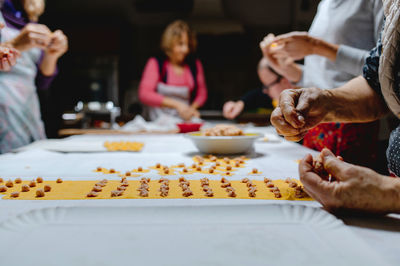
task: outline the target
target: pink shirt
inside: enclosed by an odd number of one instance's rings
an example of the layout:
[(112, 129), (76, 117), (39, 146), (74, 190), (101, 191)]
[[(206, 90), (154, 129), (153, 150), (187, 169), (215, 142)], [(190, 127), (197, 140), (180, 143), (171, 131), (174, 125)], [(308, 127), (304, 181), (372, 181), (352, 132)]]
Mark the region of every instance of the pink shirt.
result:
[[(160, 107), (164, 98), (165, 97), (157, 92), (157, 86), (160, 81), (160, 73), (158, 63), (155, 58), (150, 58), (145, 67), (139, 87), (139, 99), (144, 104), (155, 107)], [(167, 81), (166, 85), (185, 86), (189, 88), (191, 93), (193, 91), (195, 83), (192, 74), (188, 65), (184, 65), (184, 71), (182, 75), (177, 75), (168, 61), (166, 64)], [(193, 102), (200, 106), (204, 104), (207, 99), (207, 90), (205, 80), (203, 67), (200, 61), (196, 59), (197, 75), (197, 94)]]

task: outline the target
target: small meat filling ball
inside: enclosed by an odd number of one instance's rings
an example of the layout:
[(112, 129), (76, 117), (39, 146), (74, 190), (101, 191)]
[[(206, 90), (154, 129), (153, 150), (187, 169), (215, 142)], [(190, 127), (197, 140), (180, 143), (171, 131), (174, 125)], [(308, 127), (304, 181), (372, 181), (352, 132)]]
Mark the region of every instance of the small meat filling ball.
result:
[(140, 165), (138, 168), (139, 173), (140, 172), (144, 170), (143, 169)]
[(22, 182), (21, 178), (16, 178), (14, 182), (17, 184), (23, 183)]
[(207, 171), (210, 173), (214, 173), (214, 169), (212, 168), (211, 168)]
[(3, 183), (3, 178), (0, 178), (0, 183)]
[(161, 168), (161, 164), (159, 163), (157, 163), (155, 167), (158, 169)]
[(92, 191), (88, 193), (87, 196), (88, 197), (97, 197), (98, 195), (98, 193), (94, 191)]
[(250, 180), (248, 178), (244, 178), (240, 181), (243, 183), (248, 183)]
[(213, 191), (211, 189), (207, 189), (209, 190), (205, 191), (205, 196), (208, 197), (213, 197), (214, 195)]
[(36, 183), (33, 179), (31, 182), (30, 180), (29, 187), (36, 187)]
[(21, 192), (29, 192), (30, 191), (30, 187), (29, 186), (25, 184), (26, 185), (22, 185), (21, 190)]
[(114, 190), (112, 191), (111, 192), (111, 197), (117, 197), (123, 195), (123, 191), (118, 190)]
[(63, 180), (60, 178), (59, 177), (56, 181), (56, 183), (63, 183)]
[(96, 170), (100, 172), (102, 171), (102, 167), (97, 167), (97, 169)]
[(4, 186), (0, 186), (0, 193), (5, 192), (7, 191), (7, 187), (3, 185)]
[(253, 174), (257, 174), (258, 173), (258, 169), (257, 168), (253, 168), (252, 171)]
[(40, 189), (37, 189), (36, 193), (36, 197), (44, 197), (45, 195), (45, 193), (43, 189), (39, 188)]
[(10, 197), (14, 198), (19, 197), (19, 192), (12, 192), (10, 195)]
[(92, 191), (97, 192), (101, 192), (102, 191), (102, 187), (97, 185), (95, 185), (92, 189)]
[(128, 170), (125, 174), (125, 176), (131, 176), (131, 174)]
[(50, 192), (51, 190), (51, 186), (49, 185), (45, 185), (44, 188), (44, 192)]
[(37, 183), (43, 183), (43, 178), (41, 177), (37, 177), (36, 179)]
[(10, 180), (8, 180), (5, 185), (6, 185), (6, 187), (10, 188), (14, 186), (13, 182)]
[(115, 173), (116, 172), (115, 169), (113, 169), (113, 168), (109, 170), (109, 173)]
[(182, 195), (185, 197), (188, 197), (193, 195), (193, 193), (190, 189), (186, 189), (185, 192), (184, 190)]

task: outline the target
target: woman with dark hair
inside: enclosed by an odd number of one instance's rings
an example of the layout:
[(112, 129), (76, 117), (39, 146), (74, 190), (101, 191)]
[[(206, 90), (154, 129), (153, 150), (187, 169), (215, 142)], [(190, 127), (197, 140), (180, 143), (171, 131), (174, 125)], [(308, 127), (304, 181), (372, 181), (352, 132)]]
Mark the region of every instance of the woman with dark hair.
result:
[(9, 72), (0, 74), (0, 153), (4, 153), (32, 142), (46, 137), (40, 111), (37, 89), (48, 89), (57, 72), (57, 61), (68, 49), (68, 42), (66, 37), (60, 29), (52, 33), (47, 26), (37, 23), (39, 17), (44, 11), (45, 5), (43, 0), (5, 0), (1, 9), (0, 20), (5, 26), (1, 33), (2, 40), (6, 46), (18, 50), (21, 54), (16, 63)]
[(203, 105), (207, 98), (207, 91), (203, 68), (201, 62), (193, 56), (197, 44), (195, 35), (184, 21), (178, 20), (167, 26), (162, 36), (161, 47), (164, 55), (157, 57), (153, 57), (148, 60), (143, 73), (139, 88), (139, 99), (146, 106), (147, 118), (151, 120), (157, 119), (160, 115), (165, 114), (182, 117), (181, 118), (186, 121), (194, 117), (199, 117), (199, 113), (197, 109)]

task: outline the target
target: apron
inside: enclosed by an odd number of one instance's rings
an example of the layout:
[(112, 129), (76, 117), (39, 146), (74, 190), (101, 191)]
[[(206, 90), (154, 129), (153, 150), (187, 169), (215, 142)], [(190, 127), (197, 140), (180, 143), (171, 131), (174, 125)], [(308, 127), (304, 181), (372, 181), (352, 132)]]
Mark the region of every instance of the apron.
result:
[[(21, 57), (17, 59), (17, 63), (10, 72), (0, 72), (0, 153), (8, 152), (14, 149), (28, 144), (36, 140), (42, 139), (46, 138), (44, 127), (41, 117), (39, 101), (36, 90), (35, 79), (38, 71), (36, 63), (39, 62), (42, 51), (36, 47), (27, 51), (21, 53)], [(1, 30), (2, 41), (4, 42), (14, 38), (20, 33), (20, 30), (12, 28), (6, 27)], [(0, 12), (0, 22), (6, 24)]]
[[(157, 86), (157, 92), (162, 95), (169, 98), (179, 101), (188, 105), (190, 105), (190, 91), (189, 87), (184, 86), (180, 86), (168, 85), (160, 81)], [(164, 115), (178, 117), (180, 118), (178, 111), (176, 109), (164, 107), (156, 107), (146, 106), (145, 109), (146, 117), (152, 121), (157, 120), (160, 116)]]

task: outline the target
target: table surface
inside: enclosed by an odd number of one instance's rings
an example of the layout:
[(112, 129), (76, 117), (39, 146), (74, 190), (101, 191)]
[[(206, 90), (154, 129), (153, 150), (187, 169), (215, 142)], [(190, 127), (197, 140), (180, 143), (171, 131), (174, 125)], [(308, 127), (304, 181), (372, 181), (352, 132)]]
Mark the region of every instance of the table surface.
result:
[[(153, 165), (157, 162), (169, 165), (183, 162), (187, 164), (192, 163), (192, 157), (198, 154), (194, 145), (182, 135), (142, 135), (87, 135), (75, 136), (60, 140), (46, 140), (37, 142), (27, 146), (17, 152), (0, 155), (0, 173), (3, 178), (14, 178), (31, 179), (40, 175), (46, 180), (53, 180), (61, 176), (64, 180), (92, 180), (101, 178), (100, 174), (92, 171), (99, 166), (126, 171), (140, 166), (145, 167)], [(178, 199), (165, 200), (147, 199), (133, 200), (128, 199), (120, 200), (108, 200), (36, 201), (2, 200), (0, 204), (0, 223), (17, 215), (35, 209), (49, 207), (92, 206), (162, 206), (199, 205), (203, 206), (220, 205), (253, 205), (284, 204), (299, 204), (319, 208), (320, 204), (314, 201), (310, 202), (269, 201), (229, 199), (186, 200)], [(315, 152), (296, 144), (282, 140), (271, 142), (260, 140), (256, 141), (254, 150), (246, 155), (252, 159), (248, 162), (249, 169), (256, 167), (268, 177), (273, 179), (298, 178), (298, 160), (308, 153), (315, 155)], [(391, 215), (386, 217), (354, 218), (337, 218), (343, 220), (353, 232), (381, 255), (383, 260), (392, 265), (398, 265), (400, 258), (400, 216)], [(143, 149), (140, 153), (124, 152), (96, 152), (66, 153), (50, 151), (52, 147), (62, 147), (68, 144), (78, 146), (93, 145), (97, 142), (100, 146), (105, 141), (122, 141), (120, 140), (138, 141), (146, 143)], [(275, 134), (274, 128), (267, 127), (263, 128), (250, 128), (248, 131), (266, 134)], [(120, 179), (117, 175), (113, 177), (106, 176), (109, 179)], [(230, 178), (240, 180), (241, 176), (234, 176)]]

